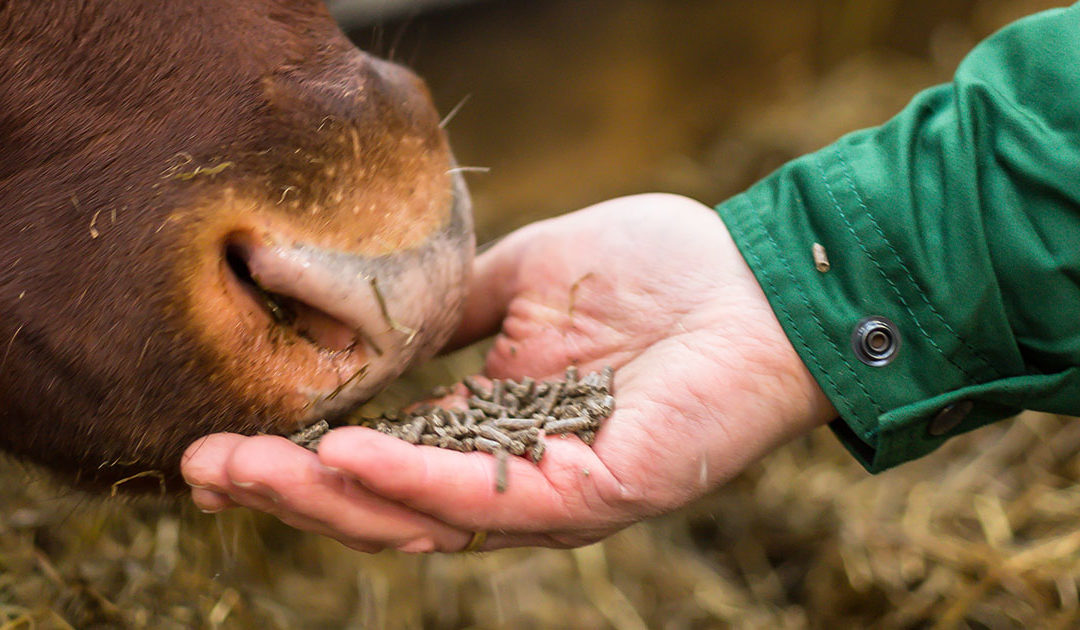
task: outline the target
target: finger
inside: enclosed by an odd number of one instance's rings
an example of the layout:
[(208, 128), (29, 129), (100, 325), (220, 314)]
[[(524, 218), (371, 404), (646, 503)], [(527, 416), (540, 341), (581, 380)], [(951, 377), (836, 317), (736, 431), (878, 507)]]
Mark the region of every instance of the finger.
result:
[(358, 550), (372, 552), (391, 546), (405, 551), (458, 550), (467, 544), (470, 534), (453, 530), (437, 522), (375, 497), (365, 490), (323, 470), (315, 455), (282, 438), (263, 436), (251, 438), (234, 434), (217, 434), (201, 439), (190, 447), (182, 459), (185, 479), (194, 486), (200, 500), (207, 499), (212, 510), (222, 506), (222, 500), (205, 494), (226, 495), (229, 505), (240, 505), (272, 514), (290, 526), (335, 538)]
[(517, 285), (516, 280), (522, 255), (521, 239), (517, 232), (503, 238), (490, 249), (477, 257), (474, 263), (463, 310), (463, 320), (443, 350), (452, 351), (493, 335), (499, 330), (510, 302), (516, 293)]
[(191, 495), (193, 503), (203, 512), (209, 514), (214, 514), (238, 506), (227, 495), (207, 489), (199, 488), (192, 488)]
[(229, 493), (228, 498), (234, 505), (244, 507), (271, 515), (292, 528), (337, 539), (342, 542), (358, 550), (373, 553), (383, 550), (385, 545), (368, 544), (367, 541), (355, 541), (341, 537), (320, 522), (289, 510), (281, 504), (281, 499), (266, 488), (256, 484), (245, 484), (241, 486), (232, 486)]
[(258, 436), (239, 443), (228, 459), (225, 470), (234, 489), (229, 494), (242, 502), (251, 500), (257, 508), (271, 513), (291, 525), (333, 537), (351, 546), (367, 550), (373, 548), (392, 548), (415, 552), (459, 550), (467, 544), (471, 534), (451, 527), (435, 519), (381, 497), (322, 466), (315, 454), (278, 436)]
[(243, 435), (228, 433), (218, 433), (201, 438), (188, 447), (181, 459), (181, 472), (186, 482), (195, 489), (210, 489), (219, 491), (227, 485), (227, 477), (224, 466), (229, 456), (239, 443), (246, 439)]
[(228, 470), (229, 461), (240, 446), (253, 439), (239, 434), (220, 433), (207, 436), (193, 443), (182, 456), (182, 472), (186, 481), (192, 486), (192, 499), (203, 511), (214, 513), (230, 507), (243, 506), (272, 514), (287, 524), (296, 528), (325, 534), (321, 524), (296, 515), (280, 512), (277, 497), (270, 491), (254, 482), (233, 483)]
[(485, 453), (459, 453), (431, 447), (416, 446), (370, 429), (347, 427), (330, 432), (321, 441), (318, 455), (324, 465), (352, 476), (372, 492), (415, 509), (464, 530), (501, 530), (524, 533), (591, 525), (612, 519), (612, 513), (599, 497), (603, 496), (601, 488), (616, 483), (590, 448), (576, 439), (551, 439), (540, 466), (519, 457), (511, 457), (507, 463), (508, 488), (502, 494), (495, 490), (495, 459)]

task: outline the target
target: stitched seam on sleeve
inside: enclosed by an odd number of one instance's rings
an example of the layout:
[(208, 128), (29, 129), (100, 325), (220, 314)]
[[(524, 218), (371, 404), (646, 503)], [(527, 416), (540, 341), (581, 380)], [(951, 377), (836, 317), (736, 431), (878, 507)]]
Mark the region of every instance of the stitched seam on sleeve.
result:
[[(828, 199), (832, 201), (838, 215), (843, 219), (843, 223), (847, 228), (855, 242), (859, 244), (859, 248), (866, 256), (874, 266), (882, 280), (885, 280), (893, 294), (907, 313), (907, 317), (912, 318), (912, 321), (924, 338), (928, 340), (931, 346), (947, 361), (949, 361), (940, 347), (938, 347), (933, 338), (922, 326), (911, 307), (908, 305), (906, 300), (900, 290), (885, 271), (874, 255), (859, 236), (847, 213), (843, 211), (843, 206), (837, 198), (833, 190), (833, 186), (828, 179), (828, 175), (825, 171), (825, 166), (820, 159), (814, 161), (818, 162), (818, 169), (821, 173), (821, 181), (825, 186), (825, 190), (828, 194)], [(860, 200), (859, 204), (870, 220), (870, 223), (874, 223), (874, 218), (870, 213), (865, 204)], [(843, 161), (839, 149), (835, 149), (837, 159)], [(972, 377), (958, 365), (954, 364), (958, 369), (970, 378)], [(882, 240), (886, 238), (879, 228), (877, 231), (878, 235)], [(901, 261), (900, 266), (906, 273), (907, 270)]]
[[(857, 374), (828, 334), (822, 322), (804, 292), (797, 291), (822, 335), (839, 358), (841, 363), (850, 374), (879, 417), (884, 414), (884, 411), (862, 383)], [(850, 408), (854, 410), (855, 406), (849, 401), (840, 387), (833, 380), (799, 330), (794, 320), (781, 301), (779, 301), (780, 308), (801, 343), (837, 396)], [(759, 227), (769, 241), (777, 255), (781, 259), (793, 286), (798, 286), (798, 282), (791, 268), (790, 262), (777, 241), (756, 214), (756, 208), (751, 200), (744, 197), (745, 201), (750, 205), (752, 210), (749, 214)], [(756, 255), (748, 249), (756, 267), (762, 270), (774, 296), (779, 294), (771, 278), (771, 274)], [(873, 438), (877, 435), (877, 427), (870, 427), (870, 434), (866, 437)]]
[[(907, 276), (916, 293), (929, 311), (947, 331), (957, 341), (981, 364), (997, 377), (1001, 376), (1000, 372), (977, 350), (964, 340), (940, 313), (928, 298), (921, 284), (907, 267), (904, 261), (895, 248), (887, 238), (873, 214), (869, 209), (856, 185), (853, 173), (841, 149), (837, 148), (836, 153), (851, 191), (855, 196), (860, 208), (865, 212), (874, 229)], [(972, 380), (977, 380), (963, 367), (944, 354), (932, 337), (928, 335), (928, 341), (951, 364)], [(897, 288), (890, 282), (898, 297), (903, 301)], [(880, 266), (874, 261), (880, 272), (884, 273)], [(925, 335), (926, 331), (916, 322)], [(904, 308), (911, 312), (906, 303)]]
[[(821, 173), (821, 181), (825, 186), (825, 190), (828, 194), (828, 198), (832, 200), (837, 214), (840, 216), (855, 242), (859, 244), (859, 248), (873, 264), (879, 275), (889, 286), (896, 298), (907, 313), (907, 317), (912, 318), (912, 322), (929, 344), (949, 363), (971, 380), (976, 379), (969, 372), (945, 356), (945, 352), (939, 347), (931, 334), (923, 327), (915, 313), (909, 305), (900, 290), (888, 275), (878, 260), (855, 231), (855, 227), (851, 224), (851, 220), (843, 210), (843, 206), (833, 193), (833, 186), (828, 181), (828, 175), (825, 171), (825, 165), (818, 159), (818, 169)], [(859, 204), (866, 216), (875, 227), (879, 237), (889, 246), (889, 242), (879, 228), (877, 228), (877, 224), (864, 203), (859, 199)], [(909, 279), (910, 275), (902, 260), (897, 260)], [(835, 149), (837, 160), (843, 161), (839, 149)]]

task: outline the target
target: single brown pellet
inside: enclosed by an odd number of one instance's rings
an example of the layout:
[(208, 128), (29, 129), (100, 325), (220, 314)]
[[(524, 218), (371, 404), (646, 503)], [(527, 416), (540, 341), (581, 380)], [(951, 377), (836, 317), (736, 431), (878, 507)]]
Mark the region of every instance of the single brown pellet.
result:
[(822, 273), (828, 272), (831, 268), (831, 267), (825, 247), (819, 243), (812, 243), (812, 255), (815, 265), (816, 270)]
[(289, 437), (290, 441), (297, 444), (307, 446), (314, 440), (330, 430), (329, 424), (325, 420), (321, 420), (310, 426), (305, 428)]
[(507, 390), (503, 394), (502, 398), (504, 410), (504, 413), (509, 414), (517, 414), (520, 408), (521, 402), (517, 396), (512, 392)]
[(530, 377), (525, 377), (520, 383), (515, 386), (513, 392), (516, 397), (520, 399), (525, 399), (531, 397), (533, 394), (533, 389), (536, 382)]
[(574, 402), (561, 405), (555, 410), (560, 417), (569, 417), (585, 415), (586, 414), (586, 410), (582, 404)]
[(539, 437), (540, 429), (537, 427), (532, 427), (527, 429), (510, 432), (507, 433), (507, 436), (514, 440), (526, 443), (531, 443)]
[(544, 439), (540, 439), (534, 443), (529, 452), (530, 459), (535, 463), (540, 463), (546, 449), (546, 445)]
[(463, 452), (468, 452), (464, 442), (455, 438), (447, 436), (439, 439), (438, 443), (436, 445), (442, 448)]
[(550, 415), (552, 411), (555, 407), (559, 396), (563, 390), (563, 384), (559, 382), (555, 382), (551, 387), (548, 393), (540, 407), (539, 411), (545, 415)]
[(566, 368), (564, 377), (565, 379), (565, 387), (572, 390), (576, 387), (578, 380), (578, 368), (573, 365)]
[(468, 427), (464, 425), (462, 420), (465, 416), (465, 413), (459, 410), (454, 410), (450, 416), (450, 421), (446, 427), (449, 435), (459, 438), (469, 433)]
[(543, 422), (535, 418), (513, 418), (506, 417), (494, 420), (494, 425), (498, 428), (507, 431), (519, 431), (540, 426)]
[(482, 385), (473, 377), (470, 376), (463, 379), (463, 383), (472, 394), (477, 397), (484, 400), (491, 400), (491, 392)]
[(508, 484), (508, 459), (506, 451), (500, 449), (495, 452), (496, 462), (496, 473), (495, 490), (499, 493), (503, 493), (507, 490)]
[(610, 365), (603, 368), (601, 373), (602, 377), (600, 387), (604, 391), (610, 393), (613, 386), (614, 370)]
[(513, 440), (502, 431), (491, 425), (486, 424), (478, 426), (478, 436), (497, 442), (504, 448), (509, 448), (511, 443)]
[(580, 416), (550, 421), (545, 423), (543, 428), (545, 433), (549, 435), (583, 431), (588, 430), (592, 425), (592, 420), (584, 416)]
[(497, 417), (501, 415), (503, 411), (502, 406), (492, 402), (481, 399), (474, 396), (469, 398), (468, 403), (473, 408), (481, 411), (485, 414), (491, 417)]
[(589, 400), (585, 402), (585, 407), (591, 417), (598, 418), (604, 418), (608, 416), (613, 412), (614, 406), (614, 397), (607, 395), (598, 401)]
[(473, 445), (476, 450), (492, 454), (499, 450), (503, 450), (499, 442), (482, 437), (476, 437), (471, 439), (473, 440)]
[(424, 431), (427, 427), (427, 418), (422, 416), (421, 416), (414, 419), (409, 426), (404, 429), (401, 436), (403, 439), (413, 444), (415, 444), (419, 442)]

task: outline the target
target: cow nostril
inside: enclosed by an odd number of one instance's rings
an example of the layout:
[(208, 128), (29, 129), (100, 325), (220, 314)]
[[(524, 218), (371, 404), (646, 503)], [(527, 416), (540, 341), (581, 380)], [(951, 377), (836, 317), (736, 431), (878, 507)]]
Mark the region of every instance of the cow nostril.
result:
[(261, 284), (252, 269), (250, 249), (241, 238), (226, 240), (223, 249), (223, 257), (226, 268), (244, 294), (264, 311), (276, 327), (289, 329), (297, 335), (318, 346), (335, 351), (347, 350), (356, 346), (357, 332), (338, 319), (302, 299), (302, 290), (293, 291), (296, 295), (271, 290)]
[(297, 318), (287, 298), (264, 289), (255, 279), (248, 264), (243, 246), (233, 242), (226, 242), (224, 256), (227, 267), (244, 290), (248, 292), (268, 313), (275, 323), (285, 326), (292, 326)]
[(224, 247), (224, 257), (227, 265), (230, 270), (242, 283), (254, 285), (255, 283), (242, 251), (242, 247), (235, 243), (227, 242)]

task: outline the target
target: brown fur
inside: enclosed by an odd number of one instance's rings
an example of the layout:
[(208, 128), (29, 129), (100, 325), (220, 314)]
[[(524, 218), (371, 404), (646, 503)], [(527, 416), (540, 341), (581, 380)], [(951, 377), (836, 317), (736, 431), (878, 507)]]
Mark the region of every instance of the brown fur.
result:
[[(300, 236), (334, 249), (384, 255), (419, 242), (448, 221), (450, 156), (425, 90), (407, 71), (363, 55), (336, 28), (321, 2), (302, 0), (160, 0), (152, 3), (133, 0), (0, 1), (0, 341), (0, 447), (96, 487), (154, 469), (175, 483), (179, 453), (198, 436), (214, 431), (279, 430), (297, 422), (297, 411), (255, 378), (232, 378), (238, 359), (225, 360), (204, 330), (216, 326), (227, 332), (232, 322), (198, 322), (191, 304), (199, 302), (198, 269), (214, 269), (217, 243), (253, 212), (289, 226)], [(343, 196), (354, 211), (339, 212)]]

